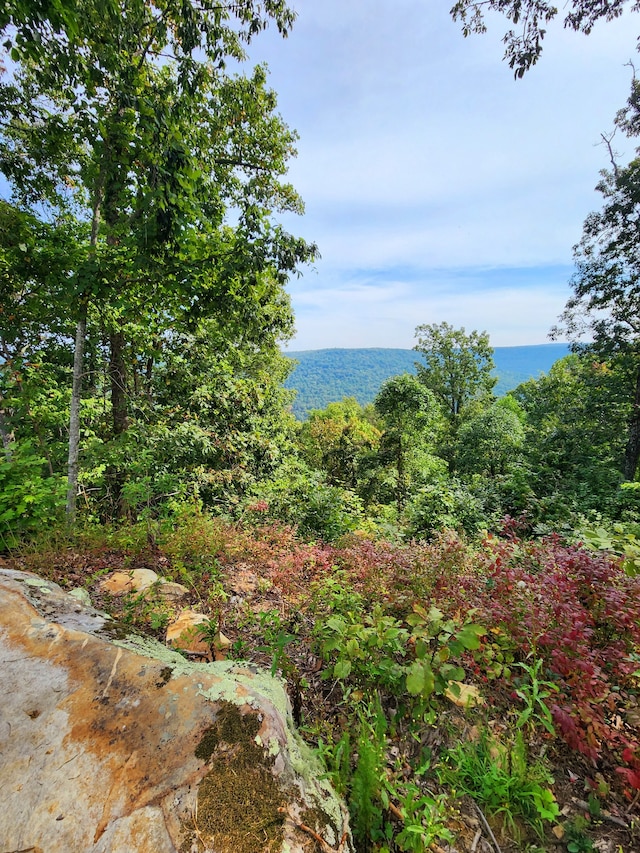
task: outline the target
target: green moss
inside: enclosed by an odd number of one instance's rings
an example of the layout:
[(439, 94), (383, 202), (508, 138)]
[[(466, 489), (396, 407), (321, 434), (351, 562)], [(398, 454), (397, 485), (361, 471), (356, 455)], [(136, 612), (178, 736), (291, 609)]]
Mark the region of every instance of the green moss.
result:
[(264, 853), (280, 851), (282, 847), (286, 800), (271, 771), (271, 761), (265, 751), (254, 742), (261, 723), (254, 713), (242, 714), (239, 708), (230, 703), (222, 706), (212, 727), (206, 730), (195, 751), (196, 756), (210, 763), (211, 769), (200, 784), (197, 797), (197, 811), (192, 828), (193, 833), (202, 841), (210, 842), (218, 853)]

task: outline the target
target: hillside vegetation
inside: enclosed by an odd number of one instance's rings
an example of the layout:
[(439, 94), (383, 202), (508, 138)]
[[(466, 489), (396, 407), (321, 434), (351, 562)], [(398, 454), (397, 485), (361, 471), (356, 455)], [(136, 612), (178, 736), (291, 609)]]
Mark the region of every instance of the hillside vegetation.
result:
[[(366, 348), (362, 349), (331, 349), (300, 351), (286, 351), (284, 355), (298, 363), (285, 382), (285, 387), (296, 391), (292, 409), (297, 418), (304, 419), (312, 409), (322, 409), (331, 402), (353, 396), (362, 406), (372, 403), (382, 384), (390, 377), (407, 372), (416, 373), (416, 363), (421, 361), (420, 355), (413, 350), (384, 348)], [(554, 362), (568, 354), (568, 345), (552, 343), (532, 346), (496, 347), (494, 353), (496, 383), (495, 394), (500, 397), (527, 380), (548, 372)]]

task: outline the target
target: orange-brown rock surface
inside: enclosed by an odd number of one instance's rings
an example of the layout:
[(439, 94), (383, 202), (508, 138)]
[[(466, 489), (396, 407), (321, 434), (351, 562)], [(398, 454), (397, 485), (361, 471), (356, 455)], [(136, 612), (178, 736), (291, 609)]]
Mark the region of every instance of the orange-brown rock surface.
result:
[(280, 683), (252, 667), (232, 662), (193, 664), (153, 641), (125, 634), (120, 628), (51, 583), (21, 572), (0, 569), (0, 792), (0, 851), (27, 850), (45, 853), (256, 853), (295, 853), (318, 848), (313, 832), (330, 848), (351, 851), (342, 805), (318, 775), (319, 769), (291, 727), (286, 698)]

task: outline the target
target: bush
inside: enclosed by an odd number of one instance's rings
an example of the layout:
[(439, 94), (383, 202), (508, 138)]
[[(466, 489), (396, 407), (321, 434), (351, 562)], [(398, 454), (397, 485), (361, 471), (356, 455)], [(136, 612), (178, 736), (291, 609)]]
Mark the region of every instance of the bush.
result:
[(47, 462), (29, 440), (9, 445), (5, 458), (0, 465), (0, 534), (2, 546), (6, 548), (23, 537), (59, 523), (63, 520), (66, 494), (66, 476), (59, 474), (47, 474)]
[(486, 526), (486, 517), (481, 503), (466, 486), (453, 478), (452, 480), (422, 487), (407, 507), (406, 512), (408, 535), (414, 537), (429, 536), (444, 529), (451, 529), (473, 535)]
[(326, 541), (332, 541), (357, 528), (363, 519), (362, 502), (354, 492), (327, 484), (321, 474), (308, 468), (303, 462), (292, 460), (281, 467), (273, 478), (256, 485), (251, 492), (251, 497), (244, 503), (244, 516), (247, 520), (280, 521), (297, 528), (302, 537), (320, 538)]

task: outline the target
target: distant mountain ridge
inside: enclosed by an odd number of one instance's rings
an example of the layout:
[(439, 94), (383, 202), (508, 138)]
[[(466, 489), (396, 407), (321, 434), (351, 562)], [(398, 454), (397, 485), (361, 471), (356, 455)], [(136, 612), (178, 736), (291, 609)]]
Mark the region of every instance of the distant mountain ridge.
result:
[[(304, 419), (310, 410), (325, 408), (329, 403), (341, 400), (345, 397), (354, 397), (363, 405), (373, 401), (381, 386), (388, 378), (405, 372), (416, 373), (415, 363), (422, 360), (418, 353), (410, 349), (363, 348), (359, 349), (329, 349), (289, 352), (283, 354), (299, 362), (284, 385), (298, 392), (292, 409), (297, 418)], [(560, 343), (494, 348), (495, 375), (499, 378), (494, 392), (500, 397), (523, 382), (547, 372), (555, 362), (569, 353), (569, 345)]]

